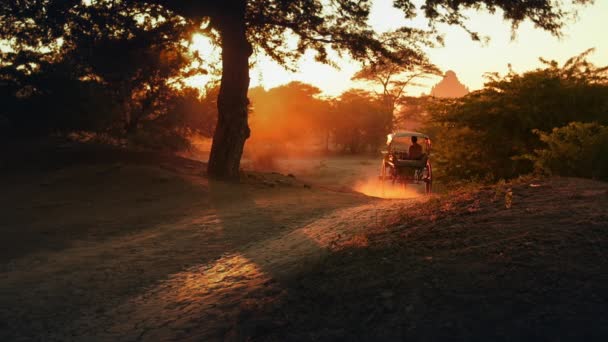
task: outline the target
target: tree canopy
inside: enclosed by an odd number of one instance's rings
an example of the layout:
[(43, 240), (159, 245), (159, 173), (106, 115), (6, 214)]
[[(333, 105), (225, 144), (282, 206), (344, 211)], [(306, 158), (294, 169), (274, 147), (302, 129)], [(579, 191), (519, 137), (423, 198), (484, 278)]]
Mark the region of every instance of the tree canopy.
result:
[[(255, 52), (264, 52), (286, 67), (309, 50), (314, 50), (318, 61), (332, 63), (331, 52), (349, 55), (357, 61), (381, 57), (405, 65), (423, 56), (421, 46), (440, 40), (437, 23), (466, 26), (468, 10), (502, 11), (503, 17), (516, 28), (523, 20), (529, 19), (539, 28), (558, 34), (572, 14), (571, 4), (587, 4), (592, 0), (553, 1), (549, 0), (426, 0), (419, 6), (412, 0), (394, 0), (393, 5), (402, 11), (405, 19), (413, 19), (420, 14), (431, 22), (427, 30), (405, 26), (382, 35), (374, 31), (368, 21), (372, 1), (332, 0), (199, 0), (20, 0), (0, 2), (0, 40), (10, 48), (3, 50), (1, 79), (8, 94), (40, 89), (24, 81), (44, 69), (44, 64), (70, 61), (68, 69), (71, 79), (95, 81), (99, 84), (120, 84), (111, 93), (120, 92), (126, 99), (141, 96), (137, 109), (128, 108), (124, 119), (125, 129), (139, 124), (139, 116), (148, 116), (162, 90), (158, 80), (164, 85), (179, 76), (175, 67), (171, 72), (162, 69), (169, 60), (177, 66), (186, 52), (181, 45), (192, 33), (201, 31), (212, 37), (222, 49), (222, 78), (217, 101), (219, 114), (209, 164), (209, 175), (222, 178), (238, 178), (240, 161), (244, 144), (250, 133), (247, 118), (249, 78), (249, 56)], [(137, 64), (133, 66), (130, 54), (142, 47), (148, 52), (135, 53)], [(473, 39), (479, 39), (479, 32), (470, 32)], [(293, 46), (292, 36), (297, 38)]]
[[(441, 75), (440, 70), (423, 56), (415, 58), (409, 58), (410, 62), (406, 64), (390, 60), (386, 58), (377, 58), (368, 63), (359, 71), (353, 77), (353, 79), (363, 81), (375, 87), (380, 87), (381, 91), (377, 93), (380, 96), (383, 110), (388, 117), (393, 121), (396, 109), (405, 103), (407, 87), (418, 85), (414, 82), (420, 78), (425, 78), (434, 75)], [(391, 124), (391, 130), (393, 125)]]
[(25, 2), (16, 4), (11, 2), (2, 4), (3, 15), (2, 36), (8, 43), (8, 48), (1, 52), (0, 78), (6, 90), (5, 95), (12, 105), (4, 108), (5, 114), (15, 126), (23, 128), (40, 127), (40, 131), (76, 129), (123, 131), (133, 134), (144, 119), (156, 119), (166, 114), (176, 89), (185, 86), (182, 82), (185, 74), (202, 71), (190, 65), (199, 58), (189, 50), (182, 39), (188, 26), (176, 18), (170, 18), (161, 21), (150, 14), (133, 14), (144, 9), (131, 8), (122, 3), (100, 2), (90, 6), (80, 1), (50, 2)]

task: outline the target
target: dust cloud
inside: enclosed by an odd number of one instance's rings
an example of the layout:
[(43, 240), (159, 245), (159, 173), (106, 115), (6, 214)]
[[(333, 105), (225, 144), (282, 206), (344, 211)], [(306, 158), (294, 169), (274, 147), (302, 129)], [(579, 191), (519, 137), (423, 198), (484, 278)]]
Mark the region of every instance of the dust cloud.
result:
[(266, 149), (256, 150), (250, 149), (246, 155), (243, 165), (246, 170), (265, 172), (278, 172), (286, 175), (290, 174), (303, 181), (329, 189), (359, 192), (368, 196), (391, 199), (405, 199), (417, 197), (424, 194), (424, 184), (412, 184), (405, 186), (401, 184), (394, 185), (389, 181), (383, 182), (379, 180), (379, 165), (382, 157), (374, 155), (317, 155), (299, 151), (290, 150), (280, 153)]
[(377, 179), (369, 178), (369, 179), (359, 182), (352, 189), (368, 196), (391, 199), (406, 199), (421, 196), (420, 190), (414, 189), (415, 185), (405, 186), (401, 184), (394, 185), (390, 182), (383, 182)]
[[(412, 189), (381, 184), (377, 181), (379, 174), (382, 157), (378, 150), (383, 147), (386, 136), (385, 128), (378, 124), (382, 119), (374, 108), (363, 106), (372, 99), (355, 97), (358, 101), (349, 102), (350, 97), (330, 101), (322, 97), (319, 89), (302, 83), (295, 82), (287, 85), (267, 90), (260, 88), (251, 89), (249, 94), (251, 102), (249, 122), (250, 136), (245, 143), (241, 164), (242, 170), (267, 173), (274, 172), (292, 176), (309, 184), (340, 191), (356, 191), (370, 196), (386, 198), (409, 198), (417, 196), (418, 192)], [(211, 144), (209, 140), (192, 141), (197, 159), (207, 162)]]

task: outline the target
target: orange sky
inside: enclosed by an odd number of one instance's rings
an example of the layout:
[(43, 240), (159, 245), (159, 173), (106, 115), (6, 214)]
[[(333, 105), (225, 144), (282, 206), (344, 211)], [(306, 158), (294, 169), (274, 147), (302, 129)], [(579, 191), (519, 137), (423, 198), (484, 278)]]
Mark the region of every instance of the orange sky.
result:
[[(534, 28), (530, 22), (523, 23), (518, 30), (516, 39), (512, 42), (510, 24), (503, 21), (500, 14), (493, 15), (471, 12), (470, 28), (491, 37), (490, 43), (486, 44), (471, 41), (467, 33), (458, 28), (445, 26), (441, 28), (445, 35), (445, 46), (427, 50), (430, 59), (444, 70), (454, 70), (461, 81), (472, 90), (482, 88), (484, 80), (483, 73), (497, 71), (503, 73), (507, 71), (507, 66), (510, 62), (516, 71), (524, 71), (541, 66), (538, 57), (543, 57), (563, 62), (572, 56), (578, 54), (591, 47), (595, 47), (596, 51), (590, 59), (598, 65), (608, 65), (608, 40), (604, 35), (605, 22), (608, 18), (608, 0), (596, 0), (595, 4), (580, 10), (578, 20), (564, 29), (564, 38), (556, 38), (545, 32)], [(299, 64), (299, 72), (295, 73), (288, 72), (265, 56), (255, 56), (256, 66), (251, 73), (251, 87), (260, 86), (270, 88), (296, 80), (312, 84), (320, 88), (327, 95), (338, 95), (349, 88), (361, 86), (349, 80), (359, 67), (356, 63), (346, 59), (340, 62), (340, 70), (315, 62), (312, 53), (308, 53)], [(375, 0), (370, 19), (371, 24), (377, 31), (385, 31), (398, 26), (403, 22), (399, 11), (391, 7), (392, 0)], [(193, 42), (206, 54), (211, 48), (203, 37), (197, 36)], [(423, 92), (429, 92), (429, 88), (411, 88), (410, 94), (417, 95)], [(197, 77), (190, 84), (199, 85), (205, 82), (205, 77)], [(417, 26), (424, 26), (424, 20), (416, 20), (413, 24)], [(438, 79), (425, 81), (430, 86), (438, 81)]]

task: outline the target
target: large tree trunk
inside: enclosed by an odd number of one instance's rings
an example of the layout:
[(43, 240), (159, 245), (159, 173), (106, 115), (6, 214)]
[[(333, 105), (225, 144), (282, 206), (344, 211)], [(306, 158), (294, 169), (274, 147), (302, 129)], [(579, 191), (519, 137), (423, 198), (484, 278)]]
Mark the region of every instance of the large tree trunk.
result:
[(249, 57), (252, 53), (252, 48), (246, 37), (245, 14), (246, 0), (224, 0), (229, 3), (225, 6), (231, 8), (217, 18), (215, 24), (221, 34), (222, 56), (222, 73), (221, 84), (218, 99), (218, 120), (213, 140), (208, 166), (208, 175), (213, 178), (220, 179), (237, 180), (239, 175), (240, 162), (245, 142), (250, 135), (250, 130), (248, 124), (248, 102), (247, 94), (250, 80), (249, 75)]

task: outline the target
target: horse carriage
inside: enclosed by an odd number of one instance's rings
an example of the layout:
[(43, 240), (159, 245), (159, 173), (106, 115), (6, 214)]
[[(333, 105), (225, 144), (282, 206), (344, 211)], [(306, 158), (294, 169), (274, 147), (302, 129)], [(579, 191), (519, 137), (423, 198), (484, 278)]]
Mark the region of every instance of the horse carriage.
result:
[(431, 148), (431, 139), (426, 135), (418, 132), (400, 131), (388, 135), (387, 140), (387, 150), (382, 152), (383, 156), (380, 173), (380, 180), (385, 184), (390, 184), (394, 186), (401, 186), (405, 187), (409, 184), (425, 184), (425, 194), (430, 194), (432, 190), (432, 168), (430, 160)]

